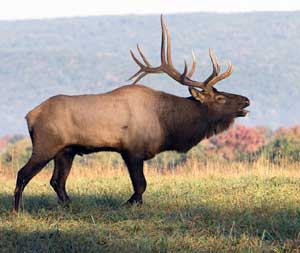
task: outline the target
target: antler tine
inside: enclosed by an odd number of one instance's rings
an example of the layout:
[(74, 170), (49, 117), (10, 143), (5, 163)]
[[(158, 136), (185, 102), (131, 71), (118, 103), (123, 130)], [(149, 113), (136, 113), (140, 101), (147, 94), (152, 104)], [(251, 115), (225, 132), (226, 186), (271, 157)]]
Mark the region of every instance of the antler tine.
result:
[(234, 69), (234, 68), (230, 61), (228, 64), (227, 70), (220, 75), (215, 76), (214, 78), (207, 83), (207, 87), (208, 86), (212, 87), (214, 85), (218, 82), (226, 78), (231, 75)]
[(148, 60), (147, 60), (145, 56), (142, 52), (138, 44), (137, 43), (137, 47), (138, 51), (144, 62), (148, 67), (151, 67), (151, 65)]
[(143, 71), (141, 68), (139, 71), (134, 74), (129, 78), (126, 80), (129, 81), (131, 80), (142, 73)]
[(144, 77), (148, 74), (150, 73), (145, 72), (141, 72), (141, 73), (132, 84), (135, 84)]
[[(165, 23), (162, 14), (161, 16), (162, 28), (162, 32), (167, 35), (167, 67), (176, 71), (172, 63), (171, 44), (170, 32), (169, 31)], [(192, 50), (193, 62), (193, 63), (191, 71), (187, 74), (188, 68), (186, 61), (184, 61), (185, 64), (184, 71), (181, 75), (181, 77), (182, 81), (185, 77), (191, 77), (193, 74), (195, 70), (196, 65), (194, 52)]]
[(162, 31), (165, 35), (166, 32), (167, 38), (167, 63), (171, 65), (172, 65), (171, 47), (171, 40), (169, 31), (163, 19), (163, 16), (161, 16), (162, 27)]
[[(140, 66), (140, 70), (138, 71), (130, 77), (127, 81), (131, 80), (138, 76), (139, 76), (136, 80), (135, 80), (133, 84), (134, 84), (141, 79), (140, 76), (139, 77), (140, 74), (143, 78), (145, 75), (142, 76), (141, 74), (145, 71), (144, 70), (145, 66), (138, 60), (132, 51), (131, 49), (130, 52), (130, 53), (134, 61)], [(137, 47), (144, 61), (147, 65), (148, 67), (148, 63), (150, 65), (149, 63), (141, 51), (138, 45), (137, 46)]]
[[(184, 85), (198, 87), (202, 89), (209, 89), (211, 88), (205, 86), (205, 84), (200, 82), (194, 81), (190, 79), (194, 73), (196, 68), (196, 64), (197, 64), (195, 55), (193, 51), (192, 50), (192, 54), (193, 60), (192, 67), (189, 73), (187, 73), (188, 69), (188, 66), (185, 60), (185, 64), (184, 73), (180, 74), (178, 72), (175, 68), (172, 63), (171, 46), (171, 40), (169, 31), (165, 23), (162, 15), (161, 15), (162, 37), (162, 45), (161, 54), (162, 64), (161, 66), (166, 68), (168, 70), (164, 71), (173, 78), (179, 82)], [(167, 62), (166, 64), (165, 57), (165, 33), (167, 36)], [(178, 75), (180, 75), (180, 76), (178, 79)]]
[(161, 13), (161, 24), (162, 34), (161, 38), (162, 36), (161, 43), (161, 65), (166, 65), (165, 52), (165, 24), (163, 19), (163, 15)]
[(130, 53), (134, 61), (140, 66), (140, 70), (138, 71), (130, 77), (127, 81), (130, 81), (131, 80), (142, 73), (143, 73), (143, 67), (144, 65), (137, 59), (132, 50), (130, 50)]
[(188, 66), (186, 60), (184, 60), (184, 70), (181, 76), (181, 80), (182, 79), (186, 78), (188, 70)]
[(210, 47), (209, 51), (209, 55), (212, 63), (213, 68), (213, 72), (211, 74), (204, 82), (206, 84), (207, 84), (215, 77), (219, 74), (220, 70), (220, 66), (217, 58), (212, 49)]
[(140, 70), (138, 71), (130, 77), (127, 81), (134, 79), (136, 77), (137, 77), (135, 81), (131, 84), (135, 84), (149, 73), (161, 73), (162, 71), (160, 67), (158, 67), (152, 68), (152, 66), (146, 58), (144, 54), (142, 52), (138, 44), (137, 45), (137, 49), (143, 60), (146, 65), (146, 66), (140, 62), (140, 61), (134, 54), (132, 50), (130, 50), (130, 53), (133, 59), (138, 65), (140, 68)]
[(193, 49), (192, 51), (192, 56), (193, 60), (192, 67), (191, 69), (187, 75), (188, 78), (191, 78), (195, 71), (197, 63), (195, 55)]
[(138, 64), (141, 69), (145, 66), (137, 59), (132, 50), (130, 50), (130, 53), (133, 59), (136, 63), (137, 64)]
[(216, 74), (219, 74), (220, 70), (220, 67), (218, 59), (216, 55), (215, 54), (212, 49), (209, 49), (209, 55), (213, 64), (213, 69)]
[[(193, 59), (193, 63), (191, 71), (187, 74), (188, 68), (186, 61), (185, 60), (185, 65), (184, 72), (181, 74), (176, 70), (172, 63), (171, 46), (171, 40), (169, 31), (164, 21), (163, 16), (162, 14), (161, 17), (162, 36), (161, 55), (161, 63), (162, 71), (166, 73), (174, 79), (184, 85), (198, 87), (204, 89), (208, 89), (210, 88), (206, 88), (204, 83), (194, 81), (190, 79), (189, 79), (194, 73), (196, 66), (196, 61), (195, 56), (193, 50), (192, 53)], [(165, 33), (167, 36), (167, 61), (166, 63), (165, 54)]]

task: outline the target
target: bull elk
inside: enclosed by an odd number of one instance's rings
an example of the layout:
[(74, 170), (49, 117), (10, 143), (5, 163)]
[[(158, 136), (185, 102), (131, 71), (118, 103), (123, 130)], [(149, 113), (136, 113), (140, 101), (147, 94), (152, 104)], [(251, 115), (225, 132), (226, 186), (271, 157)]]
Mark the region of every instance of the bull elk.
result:
[[(144, 63), (137, 58), (131, 50), (131, 56), (141, 69), (129, 79), (134, 79), (133, 85), (126, 85), (107, 93), (101, 94), (72, 96), (60, 95), (49, 98), (27, 114), (26, 118), (33, 148), (29, 161), (19, 170), (14, 195), (14, 211), (18, 211), (20, 202), (24, 188), (28, 183), (50, 160), (54, 159), (54, 170), (50, 183), (57, 195), (60, 202), (66, 202), (70, 200), (65, 189), (66, 181), (70, 171), (75, 155), (87, 154), (100, 151), (114, 151), (120, 153), (128, 169), (134, 192), (126, 203), (142, 203), (142, 195), (146, 189), (146, 181), (143, 171), (143, 165), (144, 161), (152, 158), (157, 154), (164, 151), (173, 150), (180, 152), (186, 152), (202, 140), (227, 129), (233, 122), (236, 117), (244, 117), (248, 111), (244, 109), (250, 104), (249, 99), (243, 96), (218, 91), (214, 86), (218, 82), (230, 76), (234, 67), (230, 64), (225, 72), (220, 73), (220, 66), (217, 59), (211, 49), (209, 53), (213, 69), (211, 75), (203, 82), (191, 80), (196, 67), (196, 61), (194, 55), (192, 67), (189, 72), (186, 62), (183, 73), (179, 73), (172, 64), (170, 35), (161, 15), (162, 40), (161, 45), (161, 66), (153, 67), (137, 45), (138, 51)], [(165, 73), (179, 83), (188, 86), (191, 97), (180, 97), (152, 89), (136, 83), (146, 75), (153, 73)]]

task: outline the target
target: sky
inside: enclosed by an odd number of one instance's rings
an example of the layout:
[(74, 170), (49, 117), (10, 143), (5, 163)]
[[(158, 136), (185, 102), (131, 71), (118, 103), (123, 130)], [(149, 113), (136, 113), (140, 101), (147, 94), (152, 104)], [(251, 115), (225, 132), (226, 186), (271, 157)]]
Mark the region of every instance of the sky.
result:
[(122, 0), (2, 0), (0, 11), (0, 20), (40, 19), (44, 18), (67, 17), (80, 16), (103, 15), (138, 14), (151, 14), (189, 12), (197, 12), (201, 11), (210, 12), (238, 12), (261, 11), (291, 11), (300, 10), (300, 0), (208, 0)]

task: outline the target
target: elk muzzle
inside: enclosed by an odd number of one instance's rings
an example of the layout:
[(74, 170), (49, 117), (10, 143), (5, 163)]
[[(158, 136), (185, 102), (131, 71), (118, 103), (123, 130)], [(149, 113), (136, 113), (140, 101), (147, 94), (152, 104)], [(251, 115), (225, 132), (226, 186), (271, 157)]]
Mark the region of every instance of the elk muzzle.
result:
[(250, 100), (246, 97), (242, 97), (241, 105), (240, 108), (237, 113), (237, 117), (244, 117), (250, 112), (244, 108), (247, 108), (250, 104)]

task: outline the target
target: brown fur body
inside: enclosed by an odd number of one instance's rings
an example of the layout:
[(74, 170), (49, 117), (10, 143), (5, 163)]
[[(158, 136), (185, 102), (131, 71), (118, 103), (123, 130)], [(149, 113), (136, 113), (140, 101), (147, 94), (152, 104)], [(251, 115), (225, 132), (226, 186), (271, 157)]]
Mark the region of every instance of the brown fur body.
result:
[(236, 116), (235, 114), (224, 114), (224, 111), (219, 112), (208, 105), (200, 103), (193, 97), (185, 98), (172, 95), (140, 85), (128, 85), (104, 94), (72, 96), (58, 95), (48, 99), (28, 113), (26, 117), (33, 147), (32, 155), (27, 164), (19, 171), (15, 193), (14, 211), (18, 211), (20, 201), (24, 187), (50, 160), (54, 159), (55, 165), (51, 183), (61, 202), (70, 201), (65, 189), (65, 184), (75, 155), (79, 155), (102, 151), (115, 151), (121, 154), (128, 168), (133, 185), (134, 193), (128, 201), (129, 203), (142, 202), (142, 194), (146, 188), (146, 182), (143, 172), (143, 161), (152, 158), (158, 153), (168, 150), (175, 150), (179, 152), (186, 152), (203, 139), (228, 128)]
[(33, 153), (34, 155), (41, 150), (36, 148), (39, 140), (44, 140), (40, 143), (44, 148), (47, 142), (58, 144), (50, 147), (47, 151), (50, 159), (57, 151), (57, 145), (62, 149), (66, 147), (75, 147), (83, 153), (89, 153), (100, 148), (120, 152), (128, 152), (144, 160), (150, 159), (162, 151), (173, 150), (180, 152), (186, 152), (204, 138), (227, 128), (232, 122), (233, 118), (218, 120), (213, 119), (208, 113), (208, 109), (192, 98), (183, 98), (162, 92), (140, 85), (131, 85), (122, 87), (106, 94), (71, 96), (59, 95), (50, 98), (32, 110), (26, 117), (34, 146)]

